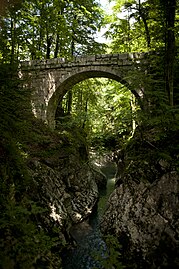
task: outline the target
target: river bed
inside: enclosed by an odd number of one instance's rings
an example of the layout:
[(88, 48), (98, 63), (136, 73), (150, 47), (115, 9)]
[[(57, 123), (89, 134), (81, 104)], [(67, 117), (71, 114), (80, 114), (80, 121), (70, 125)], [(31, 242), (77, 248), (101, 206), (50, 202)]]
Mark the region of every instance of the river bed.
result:
[(71, 232), (77, 244), (77, 246), (65, 252), (63, 256), (63, 269), (90, 269), (103, 268), (102, 265), (101, 260), (105, 259), (106, 253), (107, 253), (106, 246), (105, 242), (103, 240), (100, 232), (99, 227), (100, 220), (105, 210), (106, 205), (110, 194), (113, 191), (115, 183), (115, 176), (116, 168), (114, 163), (107, 163), (101, 167), (102, 172), (106, 175), (107, 179), (107, 184), (106, 189), (99, 191), (99, 200), (96, 207), (91, 215), (88, 220), (84, 221), (81, 223), (77, 224), (72, 227)]

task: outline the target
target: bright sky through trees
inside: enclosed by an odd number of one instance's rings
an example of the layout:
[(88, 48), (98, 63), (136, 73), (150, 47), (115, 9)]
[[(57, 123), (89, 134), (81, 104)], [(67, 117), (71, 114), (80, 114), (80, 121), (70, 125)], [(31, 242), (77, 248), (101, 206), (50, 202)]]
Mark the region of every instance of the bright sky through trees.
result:
[(112, 0), (109, 4), (109, 0), (101, 0), (99, 1), (101, 5), (104, 9), (110, 13), (111, 9), (115, 2), (113, 1)]
[[(99, 0), (99, 2), (107, 14), (111, 14), (112, 12), (112, 7), (114, 6), (115, 2), (113, 1), (112, 0), (109, 4), (109, 0)], [(103, 27), (100, 32), (97, 33), (97, 36), (96, 41), (103, 43), (106, 43), (108, 41), (104, 36), (104, 34), (107, 30), (108, 29), (107, 26), (105, 27)]]
[[(114, 6), (116, 3), (116, 1), (112, 0), (114, 1), (106, 0), (99, 0), (99, 2), (104, 10), (107, 14), (108, 15), (112, 14), (113, 10), (112, 10)], [(97, 36), (96, 41), (103, 43), (107, 43), (108, 41), (104, 35), (107, 30), (108, 30), (108, 26), (106, 26), (102, 28), (100, 32), (97, 33)], [(120, 13), (119, 11), (118, 17), (119, 19), (123, 19), (128, 16), (128, 14), (127, 10), (122, 9)], [(142, 3), (146, 1), (147, 0), (141, 0), (140, 3)], [(133, 21), (133, 19), (130, 20)]]

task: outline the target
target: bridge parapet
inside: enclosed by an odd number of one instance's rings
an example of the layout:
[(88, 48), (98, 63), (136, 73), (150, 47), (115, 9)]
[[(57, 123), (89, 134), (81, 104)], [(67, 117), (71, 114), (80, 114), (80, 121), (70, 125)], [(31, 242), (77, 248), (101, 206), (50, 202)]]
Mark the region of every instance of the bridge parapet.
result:
[(31, 70), (54, 69), (62, 68), (79, 66), (96, 65), (108, 65), (125, 66), (133, 64), (133, 62), (138, 60), (139, 61), (145, 57), (145, 53), (123, 53), (121, 54), (100, 54), (88, 56), (81, 56), (75, 57), (70, 60), (71, 59), (60, 58), (48, 59), (38, 60), (24, 61), (20, 63), (20, 68), (25, 71)]

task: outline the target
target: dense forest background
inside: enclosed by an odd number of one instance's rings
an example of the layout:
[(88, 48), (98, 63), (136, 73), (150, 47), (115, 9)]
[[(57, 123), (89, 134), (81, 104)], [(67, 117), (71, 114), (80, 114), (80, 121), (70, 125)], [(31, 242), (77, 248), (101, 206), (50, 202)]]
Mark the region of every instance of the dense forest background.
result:
[[(170, 106), (176, 105), (178, 101), (177, 86), (177, 55), (178, 33), (178, 8), (177, 1), (134, 1), (115, 1), (111, 15), (106, 14), (97, 1), (21, 1), (9, 2), (8, 9), (1, 18), (1, 40), (0, 38), (1, 63), (8, 63), (12, 64), (22, 60), (45, 59), (60, 57), (64, 57), (70, 59), (75, 56), (95, 54), (100, 53), (145, 52), (155, 52), (161, 55), (158, 57), (153, 57), (147, 79), (144, 75), (137, 71), (134, 75), (133, 83), (136, 88), (135, 83), (140, 80), (140, 89), (147, 83), (148, 93), (151, 89), (153, 98), (158, 98), (158, 92), (161, 96), (160, 101)], [(109, 126), (109, 129), (113, 128), (116, 133), (116, 122), (120, 125), (122, 113), (128, 114), (125, 124), (127, 129), (131, 128), (127, 122), (131, 121), (127, 105), (131, 102), (131, 110), (136, 111), (134, 103), (133, 96), (129, 97), (130, 93), (122, 90), (125, 101), (124, 112), (121, 105), (109, 100), (109, 106), (105, 99), (104, 94), (108, 98), (119, 99), (118, 91), (125, 86), (113, 82), (104, 82), (104, 80), (88, 80), (80, 85), (76, 85), (74, 91), (69, 91), (62, 105), (65, 113), (72, 113), (76, 115), (76, 119), (84, 128), (84, 121), (89, 133), (89, 128), (98, 129), (90, 127), (90, 120), (93, 110), (99, 108), (97, 115), (101, 115), (101, 109), (106, 106), (108, 116), (103, 116), (103, 125)], [(97, 36), (101, 28), (106, 29), (105, 36), (109, 39), (109, 44), (97, 43)], [(152, 89), (154, 82), (156, 85), (157, 91)], [(98, 120), (98, 124), (101, 125), (102, 121)], [(96, 90), (97, 87), (102, 90)], [(88, 111), (89, 117), (86, 117)], [(83, 91), (79, 90), (84, 87)]]
[[(147, 54), (149, 64), (145, 76), (140, 68), (128, 74), (132, 79), (131, 87), (140, 89), (143, 96), (142, 100), (137, 100), (127, 87), (115, 81), (103, 79), (89, 79), (78, 84), (65, 95), (56, 116), (57, 130), (68, 129), (78, 127), (84, 131), (88, 146), (97, 148), (99, 150), (106, 149), (115, 151), (127, 144), (132, 139), (136, 128), (141, 131), (148, 129), (159, 130), (150, 134), (160, 141), (169, 134), (178, 131), (179, 101), (178, 57), (179, 29), (179, 0), (115, 0), (111, 14), (103, 10), (98, 1), (92, 0), (26, 0), (7, 1), (3, 0), (0, 7), (0, 111), (1, 115), (0, 126), (0, 171), (1, 179), (0, 186), (1, 192), (0, 196), (1, 208), (0, 232), (4, 235), (0, 242), (0, 268), (6, 269), (17, 268), (47, 268), (45, 267), (33, 267), (41, 257), (49, 261), (49, 268), (60, 268), (53, 265), (60, 264), (60, 260), (52, 250), (63, 248), (63, 240), (59, 243), (57, 239), (58, 231), (51, 231), (54, 237), (53, 241), (44, 227), (39, 230), (38, 223), (39, 215), (45, 211), (32, 197), (29, 190), (33, 189), (33, 182), (27, 170), (27, 163), (28, 147), (42, 139), (42, 134), (46, 132), (49, 138), (52, 132), (32, 115), (30, 101), (31, 90), (23, 87), (23, 81), (18, 78), (19, 61), (47, 59), (61, 57), (71, 60), (75, 56), (109, 53), (142, 52)], [(96, 42), (100, 29), (106, 29), (105, 33), (108, 43), (102, 43)], [(178, 162), (178, 153), (174, 153), (172, 148), (172, 153), (175, 157), (175, 162)], [(168, 151), (164, 153), (167, 159), (172, 158)], [(178, 150), (177, 143), (174, 148)]]

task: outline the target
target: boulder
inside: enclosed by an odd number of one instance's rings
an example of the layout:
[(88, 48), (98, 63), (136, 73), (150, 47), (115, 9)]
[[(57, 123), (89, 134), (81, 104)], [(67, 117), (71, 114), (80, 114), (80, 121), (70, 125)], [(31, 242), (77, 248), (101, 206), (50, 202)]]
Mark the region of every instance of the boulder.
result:
[(43, 163), (36, 161), (32, 169), (32, 165), (30, 171), (34, 181), (34, 196), (42, 202), (51, 212), (50, 217), (60, 225), (64, 226), (64, 223), (68, 223), (69, 227), (71, 223), (76, 223), (80, 222), (84, 219), (91, 213), (94, 206), (97, 200), (98, 196), (98, 189), (92, 172), (88, 164), (84, 164), (80, 165), (76, 160), (71, 167), (68, 163), (60, 170), (52, 168)]
[(144, 182), (127, 181), (120, 184), (111, 195), (108, 203), (108, 207), (101, 223), (101, 229), (103, 233), (111, 233), (116, 235), (123, 245), (124, 256), (128, 263), (131, 259), (131, 262), (137, 265), (131, 268), (179, 268), (179, 196), (179, 175), (177, 171), (173, 171), (165, 174), (160, 178), (152, 183)]

